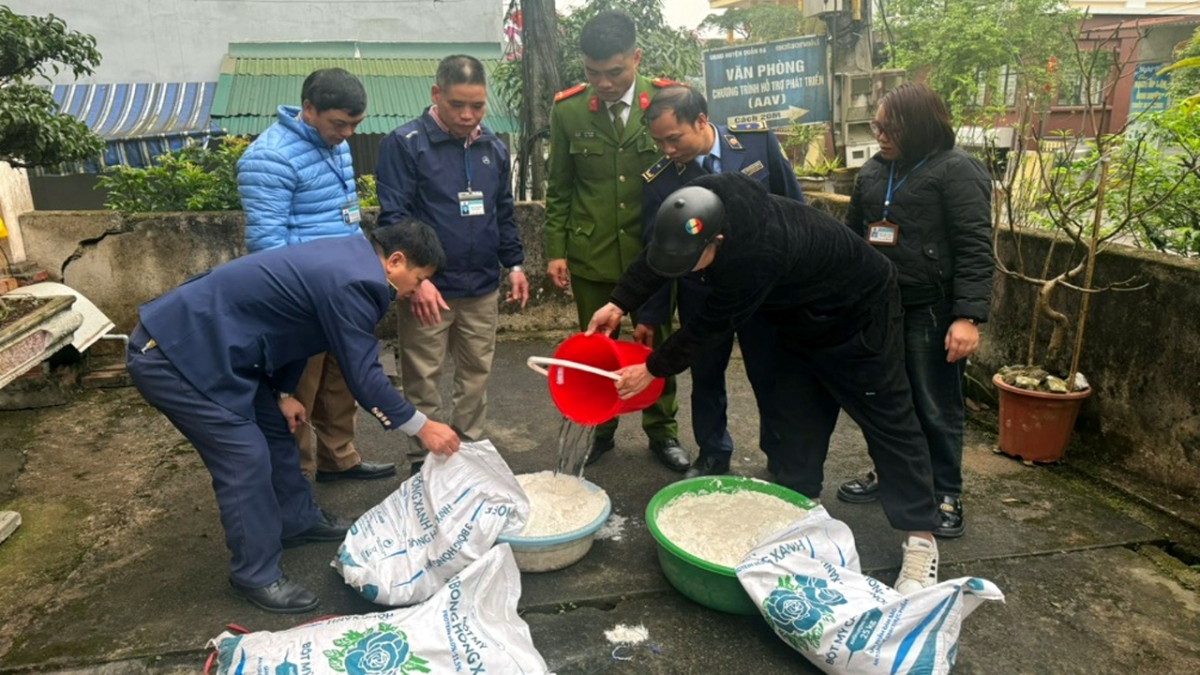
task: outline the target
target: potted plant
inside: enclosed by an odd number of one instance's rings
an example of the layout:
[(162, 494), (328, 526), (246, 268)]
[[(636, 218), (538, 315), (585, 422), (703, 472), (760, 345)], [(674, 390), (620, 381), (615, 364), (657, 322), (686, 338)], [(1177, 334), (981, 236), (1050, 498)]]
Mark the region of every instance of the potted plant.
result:
[[(1178, 119), (1178, 112), (1134, 118), (1114, 134), (1088, 134), (1103, 118), (1125, 64), (1115, 63), (1108, 40), (1101, 39), (1075, 55), (1074, 74), (1079, 77), (1083, 110), (1073, 116), (1074, 126), (1047, 133), (1048, 102), (1029, 96), (1015, 129), (1015, 144), (996, 199), (994, 237), (998, 271), (1032, 291), (1026, 354), (1023, 363), (1002, 368), (992, 379), (999, 392), (999, 452), (1031, 462), (1055, 462), (1063, 456), (1082, 403), (1094, 390), (1079, 370), (1093, 296), (1107, 292), (1133, 291), (1146, 287), (1138, 278), (1112, 280), (1096, 273), (1106, 248), (1143, 236), (1155, 211), (1180, 194), (1181, 187), (1196, 179), (1200, 163), (1200, 123)], [(1030, 235), (1039, 230), (1050, 233), (1049, 239)]]

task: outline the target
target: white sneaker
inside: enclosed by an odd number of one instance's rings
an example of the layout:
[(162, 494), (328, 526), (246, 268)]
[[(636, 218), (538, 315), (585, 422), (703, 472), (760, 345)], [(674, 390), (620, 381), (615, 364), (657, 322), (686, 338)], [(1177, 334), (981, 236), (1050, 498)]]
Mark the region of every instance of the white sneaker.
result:
[(895, 590), (904, 595), (908, 595), (937, 584), (938, 554), (936, 542), (918, 537), (910, 536), (904, 545), (903, 564), (894, 586)]

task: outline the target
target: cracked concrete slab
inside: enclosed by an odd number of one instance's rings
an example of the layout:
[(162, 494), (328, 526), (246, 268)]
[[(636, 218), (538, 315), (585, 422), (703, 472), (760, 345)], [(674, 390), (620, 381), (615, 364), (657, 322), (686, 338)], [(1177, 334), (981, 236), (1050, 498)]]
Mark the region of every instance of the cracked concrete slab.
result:
[[(19, 511), (25, 523), (0, 549), (0, 672), (31, 667), (46, 669), (112, 662), (105, 674), (199, 669), (205, 643), (231, 621), (254, 630), (287, 628), (318, 615), (360, 613), (376, 609), (344, 585), (328, 565), (337, 545), (315, 545), (284, 551), (284, 571), (317, 592), (323, 604), (313, 616), (287, 617), (260, 612), (227, 590), (227, 558), (207, 474), (191, 446), (131, 389), (87, 391), (67, 407), (0, 414), (0, 456), (27, 451), (22, 469), (0, 477), (1, 510)], [(966, 455), (968, 535), (942, 544), (943, 578), (972, 574), (995, 580), (1008, 595), (1008, 605), (988, 604), (967, 620), (958, 673), (1192, 672), (1197, 654), (1190, 640), (1198, 634), (1196, 597), (1148, 559), (1129, 550), (1163, 539), (1159, 532), (1126, 515), (1114, 497), (1060, 468), (1029, 468), (991, 453), (987, 436), (972, 430)], [(815, 672), (753, 617), (733, 617), (710, 611), (679, 596), (662, 577), (643, 518), (644, 505), (656, 491), (678, 477), (651, 457), (634, 415), (622, 420), (617, 449), (588, 470), (587, 477), (609, 491), (616, 513), (627, 518), (621, 540), (599, 540), (583, 562), (560, 572), (523, 575), (522, 608), (536, 644), (559, 675), (597, 673)], [(516, 473), (551, 468), (559, 422), (542, 379), (523, 365), (527, 355), (553, 353), (553, 343), (537, 341), (500, 343), (492, 382), (490, 434)], [(865, 567), (889, 582), (897, 567), (899, 536), (888, 527), (877, 505), (842, 505), (832, 498), (838, 482), (865, 468), (865, 448), (853, 424), (842, 423), (835, 434), (823, 495), (829, 510), (854, 528)], [(765, 478), (765, 462), (754, 445), (755, 415), (739, 361), (735, 361), (729, 376), (736, 473)], [(396, 489), (399, 479), (315, 485), (317, 500), (332, 511), (356, 516)], [(365, 458), (402, 462), (406, 442), (362, 415), (357, 443)], [(656, 648), (618, 653), (630, 661), (616, 660), (602, 632), (620, 623), (646, 625)], [(680, 416), (684, 446), (692, 448), (686, 402)]]

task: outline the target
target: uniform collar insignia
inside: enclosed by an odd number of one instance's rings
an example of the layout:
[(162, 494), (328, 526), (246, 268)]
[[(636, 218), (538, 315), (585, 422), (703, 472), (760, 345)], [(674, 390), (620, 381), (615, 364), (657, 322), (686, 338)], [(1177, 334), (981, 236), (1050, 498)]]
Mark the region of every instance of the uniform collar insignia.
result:
[(659, 176), (665, 168), (672, 162), (668, 157), (664, 156), (645, 171), (642, 175), (647, 184)]

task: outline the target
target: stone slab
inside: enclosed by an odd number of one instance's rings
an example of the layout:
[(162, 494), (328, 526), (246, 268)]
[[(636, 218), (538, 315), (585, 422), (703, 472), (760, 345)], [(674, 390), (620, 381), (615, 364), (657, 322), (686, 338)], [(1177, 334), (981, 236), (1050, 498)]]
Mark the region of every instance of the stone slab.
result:
[(21, 517), (19, 513), (11, 511), (0, 511), (0, 543), (2, 543), (12, 535), (21, 524)]

